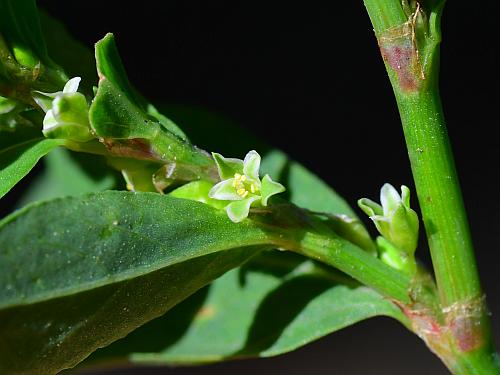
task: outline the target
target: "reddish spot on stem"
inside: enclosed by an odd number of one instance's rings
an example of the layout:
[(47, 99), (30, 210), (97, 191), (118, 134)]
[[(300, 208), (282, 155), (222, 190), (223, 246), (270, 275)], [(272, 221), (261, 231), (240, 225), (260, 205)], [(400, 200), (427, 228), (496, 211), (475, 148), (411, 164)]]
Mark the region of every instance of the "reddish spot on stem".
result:
[(408, 22), (386, 30), (378, 35), (379, 47), (383, 58), (387, 65), (394, 71), (397, 76), (400, 89), (404, 92), (414, 92), (418, 90), (423, 79), (425, 79), (419, 59), (419, 55), (414, 36), (414, 26), (412, 22)]
[(416, 52), (411, 42), (405, 40), (400, 43), (390, 43), (380, 46), (381, 53), (384, 60), (397, 75), (400, 88), (405, 92), (410, 92), (415, 91), (419, 88), (420, 79), (418, 69), (418, 60)]
[(484, 344), (484, 339), (481, 321), (480, 317), (468, 316), (459, 317), (461, 316), (453, 318), (455, 319), (449, 325), (456, 343), (462, 352), (469, 352), (478, 348)]

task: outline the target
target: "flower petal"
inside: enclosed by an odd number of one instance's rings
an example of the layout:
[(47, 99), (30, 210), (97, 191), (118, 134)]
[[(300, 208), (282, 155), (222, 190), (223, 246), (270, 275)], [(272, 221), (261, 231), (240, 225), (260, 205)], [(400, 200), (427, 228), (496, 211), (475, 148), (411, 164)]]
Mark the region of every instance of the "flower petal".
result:
[(209, 197), (214, 199), (221, 200), (242, 200), (243, 198), (237, 194), (235, 189), (233, 185), (234, 179), (235, 178), (231, 178), (220, 182), (213, 186), (209, 192)]
[(397, 190), (389, 183), (385, 183), (381, 188), (380, 197), (380, 201), (383, 209), (383, 213), (386, 217), (391, 212), (396, 209), (401, 202), (401, 198)]
[(262, 180), (261, 193), (262, 199), (261, 197), (261, 202), (263, 206), (267, 206), (268, 200), (270, 197), (274, 195), (285, 191), (285, 187), (281, 184), (272, 180), (270, 176), (267, 173)]
[(196, 180), (198, 181), (193, 181), (186, 184), (173, 190), (173, 191), (168, 194), (173, 197), (194, 200), (203, 203), (207, 204), (218, 209), (222, 209), (227, 206), (227, 202), (210, 198), (208, 194), (213, 185), (210, 182), (202, 180)]
[(43, 120), (43, 132), (45, 135), (45, 132), (49, 131), (56, 127), (58, 124), (57, 120), (55, 118), (52, 110), (48, 110)]
[(63, 89), (63, 93), (73, 93), (77, 92), (81, 79), (80, 77), (75, 77), (71, 79), (65, 84), (65, 85)]
[(238, 201), (232, 202), (226, 207), (226, 211), (230, 220), (236, 223), (240, 222), (248, 217), (250, 207), (252, 203), (260, 198), (259, 196), (254, 196)]
[(401, 192), (402, 192), (401, 196), (401, 200), (404, 206), (409, 209), (410, 207), (410, 191), (408, 187), (404, 185), (402, 185), (401, 188)]
[(52, 102), (56, 96), (62, 92), (50, 93), (46, 93), (38, 91), (32, 91), (32, 96), (34, 100), (43, 111), (46, 112), (52, 108)]
[(243, 162), (243, 173), (250, 179), (257, 181), (259, 181), (259, 174), (261, 159), (260, 155), (254, 150), (247, 153)]
[(358, 200), (358, 205), (361, 210), (367, 215), (371, 217), (375, 215), (378, 215), (383, 216), (383, 210), (381, 206), (377, 203), (367, 198), (363, 198)]
[(243, 162), (241, 159), (231, 158), (226, 158), (221, 155), (217, 153), (212, 153), (213, 158), (216, 163), (221, 180), (226, 180), (234, 177), (235, 173), (243, 174)]

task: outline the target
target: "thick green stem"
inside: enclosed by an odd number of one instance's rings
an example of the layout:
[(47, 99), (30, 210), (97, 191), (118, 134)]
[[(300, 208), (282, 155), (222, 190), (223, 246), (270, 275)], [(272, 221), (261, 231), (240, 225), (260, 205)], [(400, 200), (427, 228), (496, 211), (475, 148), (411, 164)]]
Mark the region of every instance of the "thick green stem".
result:
[(439, 20), (443, 1), (433, 0), (421, 1), (428, 9), (423, 9), (420, 4), (397, 0), (364, 0), (365, 4), (375, 29), (379, 45), (396, 98), (402, 122), (413, 174), (428, 240), (443, 314), (443, 325), (438, 339), (426, 337), (426, 342), (443, 360), (455, 374), (491, 374), (500, 373), (491, 344), (489, 321), (477, 270), (469, 228), (439, 96), (438, 81), (439, 44), (440, 40)]
[(457, 175), (450, 146), (437, 90), (431, 90), (409, 95), (396, 94), (414, 178), (430, 249), (437, 283), (443, 307), (447, 307), (459, 302), (480, 298), (482, 294), (469, 230)]

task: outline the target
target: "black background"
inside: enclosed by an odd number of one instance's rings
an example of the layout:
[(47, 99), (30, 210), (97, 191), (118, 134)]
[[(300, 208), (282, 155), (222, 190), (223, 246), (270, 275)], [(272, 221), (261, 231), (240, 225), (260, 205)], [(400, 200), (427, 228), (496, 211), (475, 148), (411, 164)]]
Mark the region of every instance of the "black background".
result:
[[(138, 1), (131, 5), (116, 1), (45, 1), (38, 3), (66, 24), (72, 34), (90, 47), (107, 32), (113, 31), (132, 83), (145, 95), (154, 101), (200, 106), (227, 115), (269, 143), (281, 148), (323, 178), (352, 203), (362, 196), (377, 198), (380, 186), (385, 182), (413, 186), (397, 111), (372, 30), (361, 0), (322, 2), (188, 1)], [(471, 224), (482, 279), (492, 314), (497, 341), (500, 345), (500, 303), (498, 229), (500, 208), (497, 179), (499, 139), (497, 135), (499, 97), (498, 93), (500, 60), (498, 22), (498, 6), (486, 1), (454, 1), (447, 4), (443, 20), (441, 90), (449, 129)], [(418, 339), (396, 323), (384, 318), (376, 318), (343, 330), (292, 353), (271, 359), (233, 362), (200, 368), (146, 369), (138, 373), (163, 374), (282, 374), (300, 374), (312, 372), (319, 374), (445, 374), (446, 370)], [(12, 205), (19, 193), (12, 192), (2, 210)], [(422, 246), (418, 256), (427, 260), (426, 249)], [(133, 374), (131, 370), (122, 369), (111, 373)]]

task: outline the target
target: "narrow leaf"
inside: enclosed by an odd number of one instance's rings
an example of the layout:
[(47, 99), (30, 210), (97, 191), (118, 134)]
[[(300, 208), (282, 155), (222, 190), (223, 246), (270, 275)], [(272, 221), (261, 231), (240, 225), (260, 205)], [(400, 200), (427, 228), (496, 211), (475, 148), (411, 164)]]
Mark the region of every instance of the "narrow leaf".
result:
[(31, 169), (35, 166), (39, 159), (57, 147), (64, 144), (65, 140), (37, 138), (0, 150), (0, 198), (2, 197), (24, 177), (28, 174)]

